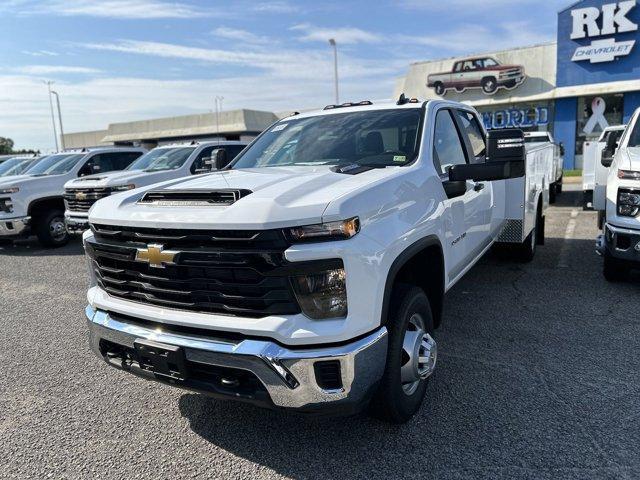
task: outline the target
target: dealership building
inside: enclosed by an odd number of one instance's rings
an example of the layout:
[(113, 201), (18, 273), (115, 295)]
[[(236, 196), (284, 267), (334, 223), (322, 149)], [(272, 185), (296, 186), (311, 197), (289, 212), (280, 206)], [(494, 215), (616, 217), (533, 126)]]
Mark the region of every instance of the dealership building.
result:
[(583, 143), (598, 137), (605, 126), (626, 123), (640, 103), (640, 7), (635, 0), (614, 2), (603, 0), (584, 0), (572, 4), (558, 13), (557, 41), (546, 44), (442, 60), (420, 62), (410, 65), (407, 75), (398, 80), (394, 93), (394, 98), (403, 92), (409, 96), (424, 99), (444, 98), (464, 102), (474, 106), (481, 112), (486, 128), (494, 129), (514, 127), (551, 132), (557, 142), (565, 146), (565, 169), (582, 168)]

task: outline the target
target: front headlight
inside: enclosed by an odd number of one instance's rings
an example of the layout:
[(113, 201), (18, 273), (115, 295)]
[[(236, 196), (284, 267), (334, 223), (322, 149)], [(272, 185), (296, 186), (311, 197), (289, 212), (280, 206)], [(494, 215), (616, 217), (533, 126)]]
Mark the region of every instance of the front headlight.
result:
[(119, 185), (111, 187), (111, 190), (114, 192), (118, 192), (130, 190), (136, 188), (136, 185), (134, 184), (127, 184), (123, 185)]
[(639, 171), (618, 170), (618, 178), (621, 179), (640, 180), (640, 171)]
[(2, 189), (0, 190), (0, 194), (11, 194), (19, 192), (19, 187), (10, 187), (12, 188)]
[(347, 313), (346, 278), (345, 270), (342, 268), (293, 277), (292, 280), (295, 294), (299, 304), (304, 314), (312, 319), (317, 320), (346, 317)]
[(620, 189), (618, 192), (617, 207), (618, 215), (622, 216), (635, 217), (640, 213), (640, 191), (629, 190), (625, 189)]
[(289, 228), (287, 231), (288, 236), (292, 241), (297, 243), (304, 242), (339, 240), (343, 240), (348, 239), (356, 235), (360, 230), (360, 222), (358, 217), (354, 217), (347, 220)]

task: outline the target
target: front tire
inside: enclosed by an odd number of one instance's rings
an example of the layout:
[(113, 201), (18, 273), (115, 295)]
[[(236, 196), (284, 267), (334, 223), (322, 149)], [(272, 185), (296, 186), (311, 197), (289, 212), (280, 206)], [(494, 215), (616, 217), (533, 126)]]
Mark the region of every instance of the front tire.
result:
[(496, 79), (493, 77), (487, 77), (482, 80), (482, 84), (481, 84), (483, 92), (486, 94), (492, 94), (496, 92), (497, 88), (498, 88)]
[(629, 275), (629, 268), (627, 264), (620, 260), (610, 256), (609, 254), (605, 254), (604, 257), (603, 274), (606, 280), (613, 283), (622, 282), (627, 280)]
[(404, 423), (411, 419), (421, 406), (427, 389), (429, 377), (435, 368), (437, 356), (437, 346), (433, 339), (434, 331), (434, 324), (429, 300), (423, 290), (414, 286), (401, 284), (394, 287), (390, 312), (387, 324), (388, 332), (388, 347), (385, 371), (371, 405), (371, 413), (378, 418), (397, 424)]
[(435, 93), (439, 96), (443, 96), (446, 94), (446, 90), (443, 83), (441, 82), (436, 82), (434, 86)]
[(64, 221), (64, 213), (60, 210), (53, 210), (46, 213), (41, 217), (36, 220), (36, 234), (41, 244), (46, 247), (51, 248), (61, 247), (67, 244), (69, 240), (69, 236)]

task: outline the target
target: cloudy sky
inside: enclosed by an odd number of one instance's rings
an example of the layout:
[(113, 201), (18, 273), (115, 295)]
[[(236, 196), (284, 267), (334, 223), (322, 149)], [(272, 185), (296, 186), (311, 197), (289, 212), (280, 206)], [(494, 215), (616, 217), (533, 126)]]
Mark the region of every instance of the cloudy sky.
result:
[(0, 59), (0, 135), (13, 138), (18, 148), (53, 149), (53, 138), (45, 80), (53, 80), (62, 102), (64, 127), (67, 132), (106, 128), (107, 123), (210, 111), (218, 94), (224, 97), (223, 109), (248, 108), (275, 111), (311, 108), (333, 102), (333, 56), (327, 40), (333, 37), (339, 44), (341, 100), (384, 99), (391, 95), (395, 79), (403, 74), (410, 62), (540, 43), (555, 40), (557, 11), (571, 3), (566, 0), (433, 0), (319, 1), (267, 0), (263, 1), (67, 0), (1, 0)]

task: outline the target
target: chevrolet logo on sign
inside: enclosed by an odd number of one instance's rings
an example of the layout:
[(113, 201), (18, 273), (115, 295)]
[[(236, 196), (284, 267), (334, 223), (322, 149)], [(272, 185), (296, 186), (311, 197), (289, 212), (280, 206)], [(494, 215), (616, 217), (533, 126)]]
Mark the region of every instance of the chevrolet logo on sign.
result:
[(162, 268), (169, 264), (174, 264), (174, 259), (179, 252), (170, 250), (163, 250), (163, 245), (159, 244), (150, 244), (145, 248), (138, 248), (136, 252), (135, 261), (144, 262), (148, 263), (151, 267)]
[(84, 200), (87, 198), (87, 194), (83, 192), (80, 191), (75, 193), (75, 199), (78, 200)]

